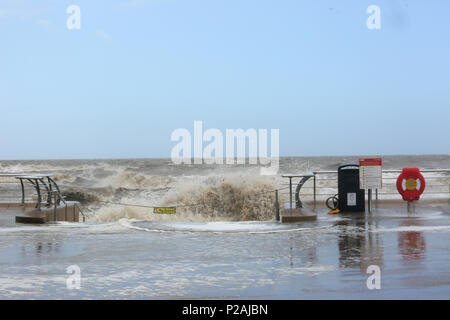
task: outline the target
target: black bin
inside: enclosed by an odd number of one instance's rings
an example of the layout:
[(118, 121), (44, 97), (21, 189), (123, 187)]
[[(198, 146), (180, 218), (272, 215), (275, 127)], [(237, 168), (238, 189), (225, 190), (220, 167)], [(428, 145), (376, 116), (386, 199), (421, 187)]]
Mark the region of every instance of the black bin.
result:
[(365, 212), (365, 191), (362, 189), (360, 189), (359, 170), (359, 165), (355, 164), (347, 164), (339, 167), (338, 170), (338, 191), (339, 205), (338, 207), (341, 212)]

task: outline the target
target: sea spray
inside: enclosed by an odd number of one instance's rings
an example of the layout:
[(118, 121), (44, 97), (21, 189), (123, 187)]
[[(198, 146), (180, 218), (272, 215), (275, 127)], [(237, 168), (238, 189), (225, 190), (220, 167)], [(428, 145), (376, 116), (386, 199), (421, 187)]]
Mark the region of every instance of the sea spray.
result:
[(148, 189), (161, 187), (165, 187), (173, 182), (173, 178), (166, 176), (149, 176), (132, 172), (120, 172), (107, 179), (107, 183), (112, 186), (125, 188), (132, 189)]
[(68, 188), (62, 192), (62, 194), (65, 200), (72, 201), (77, 201), (81, 203), (82, 204), (88, 204), (93, 202), (97, 202), (100, 200), (100, 196), (97, 194), (91, 191), (84, 190), (71, 188)]
[(121, 199), (121, 203), (126, 204), (146, 205), (177, 206), (177, 214), (154, 214), (152, 209), (122, 205), (106, 205), (97, 209), (95, 215), (89, 220), (96, 221), (117, 221), (121, 218), (152, 221), (263, 221), (272, 220), (273, 216), (274, 194), (275, 185), (274, 178), (257, 175), (239, 175), (226, 176), (213, 176), (179, 177), (173, 188), (160, 197), (154, 196), (148, 199), (126, 197)]
[(178, 191), (170, 194), (163, 200), (163, 205), (176, 205), (179, 213), (184, 214), (188, 213), (228, 221), (271, 220), (273, 216), (274, 194), (275, 185), (273, 179), (257, 175), (239, 175), (237, 176), (228, 176), (211, 178), (201, 182), (192, 182), (179, 188)]

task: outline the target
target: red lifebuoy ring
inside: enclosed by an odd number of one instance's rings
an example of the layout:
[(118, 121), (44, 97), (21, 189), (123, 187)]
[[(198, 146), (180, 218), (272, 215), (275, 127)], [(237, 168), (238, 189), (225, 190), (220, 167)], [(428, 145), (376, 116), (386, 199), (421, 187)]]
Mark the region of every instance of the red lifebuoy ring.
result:
[[(423, 192), (425, 188), (425, 180), (423, 176), (420, 172), (418, 168), (403, 168), (402, 172), (399, 176), (396, 184), (398, 192), (402, 195), (403, 200), (410, 201), (419, 200), (420, 196)], [(419, 188), (417, 188), (417, 181), (418, 179), (420, 184)], [(405, 181), (405, 188), (403, 185), (403, 181)]]

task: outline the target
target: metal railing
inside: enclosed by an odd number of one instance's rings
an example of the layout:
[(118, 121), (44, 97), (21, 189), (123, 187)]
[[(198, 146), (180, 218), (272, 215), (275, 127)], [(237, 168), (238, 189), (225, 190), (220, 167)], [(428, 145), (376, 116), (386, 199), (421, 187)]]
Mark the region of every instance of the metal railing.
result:
[[(9, 173), (7, 174), (0, 174), (0, 200), (15, 203), (19, 203), (23, 205), (27, 202), (35, 202), (35, 208), (39, 211), (42, 205), (50, 208), (53, 204), (56, 219), (56, 211), (61, 202), (64, 203), (67, 221), (67, 213), (68, 205), (57, 184), (51, 177), (53, 175), (47, 174), (21, 174)], [(86, 220), (86, 215), (77, 202), (73, 202), (74, 210), (78, 209), (83, 218), (84, 223)], [(16, 183), (19, 179), (20, 184)], [(12, 186), (18, 186), (15, 188)], [(18, 194), (20, 191), (20, 197)], [(25, 183), (26, 181), (30, 183)]]
[[(312, 201), (315, 206), (317, 201), (325, 201), (328, 197), (336, 195), (338, 192), (337, 171), (314, 171), (303, 174), (284, 175), (282, 176), (289, 178), (289, 183), (281, 184), (275, 191), (275, 207), (279, 209), (275, 213), (276, 217), (279, 217), (279, 210), (280, 204), (289, 201), (290, 208), (294, 207), (293, 198), (295, 194), (295, 207), (302, 207), (302, 202), (300, 198), (307, 201)], [(1, 200), (9, 197), (14, 198), (23, 203), (28, 200), (30, 196), (32, 200), (37, 201), (36, 206), (40, 208), (41, 203), (44, 199), (47, 206), (54, 204), (55, 208), (62, 201), (67, 209), (67, 204), (56, 183), (48, 177), (50, 175), (36, 175), (0, 174), (0, 188)], [(450, 199), (450, 169), (422, 169), (421, 171), (426, 181), (426, 187), (424, 192), (421, 197), (423, 199), (431, 198)], [(396, 183), (398, 175), (402, 170), (386, 169), (382, 171), (382, 189), (375, 191), (376, 200), (381, 199), (402, 199), (396, 188)], [(21, 189), (9, 189), (11, 184), (17, 184), (16, 178), (19, 178), (21, 185)], [(73, 204), (83, 216), (83, 222), (87, 218), (78, 203)], [(13, 193), (5, 196), (4, 191), (21, 191), (22, 192), (20, 197)], [(23, 180), (30, 180), (34, 179), (33, 188), (24, 184)], [(39, 187), (40, 183), (43, 185), (46, 192), (42, 194)], [(46, 178), (49, 179), (47, 184), (42, 180)], [(295, 193), (293, 189), (296, 185)]]
[[(30, 184), (23, 184), (23, 190), (21, 185), (16, 178), (19, 174), (17, 173), (8, 174), (0, 174), (0, 200), (3, 202), (19, 203), (26, 202), (33, 202), (37, 201), (38, 195), (35, 187)], [(45, 195), (45, 201), (48, 195)]]
[[(309, 201), (313, 201), (314, 204), (338, 193), (337, 171), (315, 171), (303, 174), (289, 175), (284, 175), (284, 177), (290, 178), (290, 182), (281, 184), (282, 188), (288, 186), (288, 190), (279, 193), (280, 202), (286, 202), (293, 203), (293, 197), (298, 195), (295, 204), (298, 205), (299, 198)], [(426, 181), (426, 187), (421, 197), (423, 199), (446, 198), (450, 198), (450, 169), (424, 169), (420, 170)], [(387, 169), (382, 171), (382, 188), (374, 190), (376, 200), (381, 199), (401, 199), (401, 195), (398, 192), (396, 186), (397, 177), (403, 170), (399, 170)], [(305, 180), (304, 178), (310, 176), (310, 179)], [(297, 190), (294, 191), (295, 186), (297, 186)]]

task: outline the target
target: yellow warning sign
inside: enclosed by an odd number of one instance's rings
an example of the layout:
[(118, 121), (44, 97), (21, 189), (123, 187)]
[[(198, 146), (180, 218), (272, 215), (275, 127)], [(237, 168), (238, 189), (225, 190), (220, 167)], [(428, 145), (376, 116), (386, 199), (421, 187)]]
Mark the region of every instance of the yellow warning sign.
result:
[(156, 214), (175, 214), (176, 212), (176, 207), (155, 207), (153, 211)]

